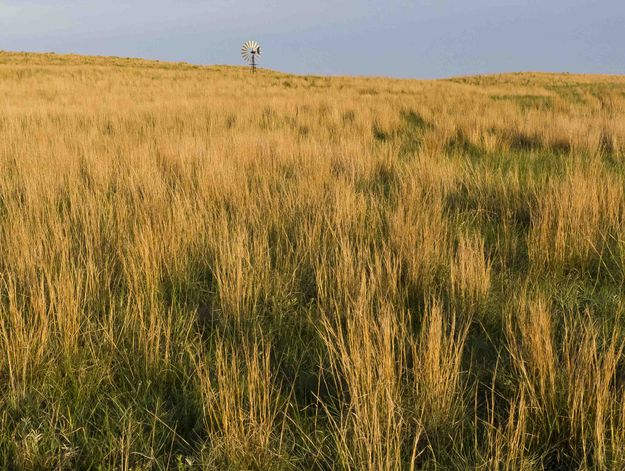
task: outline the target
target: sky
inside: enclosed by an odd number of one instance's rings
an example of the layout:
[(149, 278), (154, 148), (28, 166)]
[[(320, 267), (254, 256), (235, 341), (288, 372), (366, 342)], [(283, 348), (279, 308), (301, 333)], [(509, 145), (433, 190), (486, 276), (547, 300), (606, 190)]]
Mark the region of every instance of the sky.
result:
[(230, 0), (0, 0), (0, 50), (122, 56), (207, 64), (241, 65), (240, 47), (248, 39), (258, 40), (264, 48), (260, 66), (291, 73), (325, 75), (368, 75), (413, 78), (434, 78), (483, 73), (522, 71), (540, 71), (625, 74), (625, 0)]

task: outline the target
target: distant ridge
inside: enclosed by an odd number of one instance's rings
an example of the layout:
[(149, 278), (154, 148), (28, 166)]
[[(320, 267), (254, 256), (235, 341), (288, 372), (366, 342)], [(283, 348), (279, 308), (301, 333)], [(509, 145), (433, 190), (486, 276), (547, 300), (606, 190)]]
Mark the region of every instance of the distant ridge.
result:
[[(70, 65), (74, 66), (87, 65), (100, 66), (139, 67), (190, 70), (247, 70), (245, 66), (221, 64), (195, 64), (183, 61), (165, 61), (157, 59), (99, 55), (85, 55), (70, 53), (42, 52), (10, 51), (0, 50), (0, 66), (5, 64), (18, 65), (40, 65), (44, 66), (61, 65)], [(535, 83), (543, 81), (563, 80), (578, 83), (606, 82), (621, 81), (625, 75), (607, 74), (534, 71), (522, 71), (453, 76), (434, 79), (406, 78), (401, 78), (381, 76), (297, 74), (262, 68), (262, 70), (287, 76), (293, 76), (326, 78), (353, 78), (384, 79), (402, 81), (408, 80), (425, 81), (447, 81), (477, 85), (482, 84), (495, 84), (499, 82), (514, 83), (528, 79)]]

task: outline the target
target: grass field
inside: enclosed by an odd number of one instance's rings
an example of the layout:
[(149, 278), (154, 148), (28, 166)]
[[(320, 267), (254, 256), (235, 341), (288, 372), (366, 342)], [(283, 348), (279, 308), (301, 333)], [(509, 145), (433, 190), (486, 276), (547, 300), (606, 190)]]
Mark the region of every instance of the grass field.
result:
[(525, 73), (431, 81), (297, 76), (232, 67), (204, 67), (127, 59), (0, 53), (0, 469), (252, 469), (261, 470), (356, 469), (610, 470), (625, 468), (625, 77)]

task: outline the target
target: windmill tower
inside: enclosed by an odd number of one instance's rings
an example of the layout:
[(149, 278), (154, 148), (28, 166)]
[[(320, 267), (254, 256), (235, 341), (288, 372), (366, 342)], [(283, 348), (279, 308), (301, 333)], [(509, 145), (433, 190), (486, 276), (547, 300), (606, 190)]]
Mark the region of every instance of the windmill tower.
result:
[(261, 48), (259, 44), (255, 41), (248, 41), (243, 44), (242, 48), (241, 53), (243, 60), (251, 66), (251, 71), (256, 73), (256, 67), (258, 59), (261, 53)]

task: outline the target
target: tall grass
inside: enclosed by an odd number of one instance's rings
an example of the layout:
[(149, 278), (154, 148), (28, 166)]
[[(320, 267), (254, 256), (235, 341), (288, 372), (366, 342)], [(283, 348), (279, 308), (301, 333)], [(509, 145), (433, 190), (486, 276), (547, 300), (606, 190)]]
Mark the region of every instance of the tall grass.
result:
[(207, 67), (112, 58), (0, 53), (0, 467), (22, 469), (621, 469), (625, 464), (625, 424), (623, 328), (624, 234), (625, 80), (620, 77), (540, 74), (518, 74), (435, 81), (306, 77), (228, 67)]

